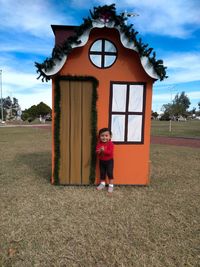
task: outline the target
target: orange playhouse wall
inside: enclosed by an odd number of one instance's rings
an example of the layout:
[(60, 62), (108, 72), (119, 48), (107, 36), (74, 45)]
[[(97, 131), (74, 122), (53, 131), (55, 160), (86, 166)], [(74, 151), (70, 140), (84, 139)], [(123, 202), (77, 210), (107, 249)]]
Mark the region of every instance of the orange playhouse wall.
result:
[[(85, 46), (79, 48), (75, 48), (68, 57), (66, 62), (58, 75), (62, 75), (93, 76), (99, 81), (98, 92), (97, 110), (98, 114), (98, 120), (97, 125), (98, 129), (108, 126), (109, 120), (109, 108), (110, 86), (110, 81), (141, 82), (146, 82), (146, 102), (144, 128), (144, 144), (115, 144), (114, 158), (115, 162), (114, 171), (115, 184), (130, 184), (145, 185), (149, 183), (149, 159), (150, 137), (151, 104), (152, 98), (152, 85), (154, 80), (147, 75), (142, 66), (138, 54), (134, 51), (123, 47), (119, 39), (119, 34), (117, 30), (104, 28), (106, 29), (93, 29), (90, 34), (90, 38)], [(118, 56), (114, 65), (106, 69), (100, 69), (94, 66), (90, 61), (88, 55), (89, 48), (93, 41), (100, 38), (105, 38), (114, 42), (118, 50)], [(97, 167), (96, 176), (96, 184), (99, 180), (99, 172)], [(54, 90), (54, 79), (53, 81), (53, 92)], [(54, 154), (51, 155), (54, 159)]]

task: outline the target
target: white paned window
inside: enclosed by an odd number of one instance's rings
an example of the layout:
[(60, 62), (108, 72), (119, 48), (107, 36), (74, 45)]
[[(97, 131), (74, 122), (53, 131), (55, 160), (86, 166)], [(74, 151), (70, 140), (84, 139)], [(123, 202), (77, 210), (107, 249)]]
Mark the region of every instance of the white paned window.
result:
[(101, 66), (101, 59), (100, 55), (90, 55), (90, 58), (93, 63), (98, 67), (100, 68)]
[(122, 141), (123, 143), (124, 139), (125, 122), (125, 115), (113, 115), (112, 118), (112, 124), (111, 128), (116, 130), (112, 132), (114, 133), (113, 134), (112, 139), (115, 141)]
[(107, 68), (113, 65), (115, 62), (117, 58), (117, 49), (114, 44), (110, 41), (105, 39), (98, 39), (100, 40), (96, 40), (91, 46), (89, 52), (89, 57), (91, 61), (93, 64), (94, 65), (99, 68)]
[(90, 49), (90, 51), (95, 52), (95, 51), (100, 52), (102, 49), (102, 40), (97, 40), (97, 41), (93, 43)]
[(113, 45), (114, 44), (109, 41), (105, 40), (105, 51), (108, 52), (112, 52), (116, 53), (117, 52), (116, 47)]
[(110, 106), (110, 125), (112, 133), (113, 134), (112, 139), (114, 142), (125, 143), (142, 143), (144, 142), (143, 138), (144, 134), (144, 112), (145, 106), (144, 108), (145, 98), (145, 84), (139, 83), (141, 84), (125, 83), (126, 82), (117, 83), (111, 82)]
[(129, 107), (128, 111), (137, 112), (142, 112), (143, 106), (143, 85), (130, 85), (129, 102)]
[(114, 84), (113, 87), (112, 104), (112, 111), (121, 112), (125, 112), (126, 108), (126, 100), (127, 86), (123, 84)]
[(107, 67), (111, 66), (115, 61), (116, 60), (116, 56), (106, 55), (105, 54), (104, 61), (104, 66)]
[(127, 141), (130, 142), (141, 142), (142, 134), (142, 115), (129, 115), (128, 118), (128, 132)]

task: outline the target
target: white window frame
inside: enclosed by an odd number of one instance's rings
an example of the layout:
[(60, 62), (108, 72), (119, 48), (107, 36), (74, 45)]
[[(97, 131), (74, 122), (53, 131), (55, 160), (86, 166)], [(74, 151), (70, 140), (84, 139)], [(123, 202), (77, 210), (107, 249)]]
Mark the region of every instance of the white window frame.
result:
[(146, 91), (146, 84), (139, 82), (140, 83), (132, 82), (118, 82), (112, 81), (110, 85), (110, 102), (109, 126), (113, 134), (112, 139), (114, 143), (125, 144), (144, 144), (144, 129), (145, 113)]
[[(102, 38), (94, 41), (91, 45), (89, 51), (89, 58), (91, 62), (94, 66), (98, 68), (105, 69), (109, 68), (116, 62), (118, 54), (116, 45), (111, 41), (107, 39)], [(100, 42), (100, 48), (93, 48), (97, 42)], [(109, 51), (108, 47), (106, 46), (111, 45), (111, 49), (112, 47), (111, 51)], [(108, 63), (107, 59), (111, 59), (112, 57), (111, 63)], [(112, 49), (113, 49), (115, 50), (112, 51)]]

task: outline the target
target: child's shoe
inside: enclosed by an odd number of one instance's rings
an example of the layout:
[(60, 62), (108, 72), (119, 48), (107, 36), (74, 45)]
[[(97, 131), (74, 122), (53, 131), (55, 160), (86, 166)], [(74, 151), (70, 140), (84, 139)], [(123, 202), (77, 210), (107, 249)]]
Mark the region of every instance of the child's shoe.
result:
[(109, 184), (108, 189), (108, 193), (112, 193), (114, 189), (114, 186)]
[(105, 188), (105, 184), (104, 183), (100, 183), (96, 188), (97, 190), (101, 190)]

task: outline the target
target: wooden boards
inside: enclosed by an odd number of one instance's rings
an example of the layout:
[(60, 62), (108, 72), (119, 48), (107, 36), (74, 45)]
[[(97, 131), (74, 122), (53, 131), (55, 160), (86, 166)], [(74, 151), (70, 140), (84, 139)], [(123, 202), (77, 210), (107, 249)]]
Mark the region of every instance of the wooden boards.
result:
[(89, 184), (90, 165), (91, 157), (91, 113), (92, 91), (92, 83), (88, 81), (60, 81), (61, 98), (60, 139), (60, 170), (59, 172), (60, 184)]

